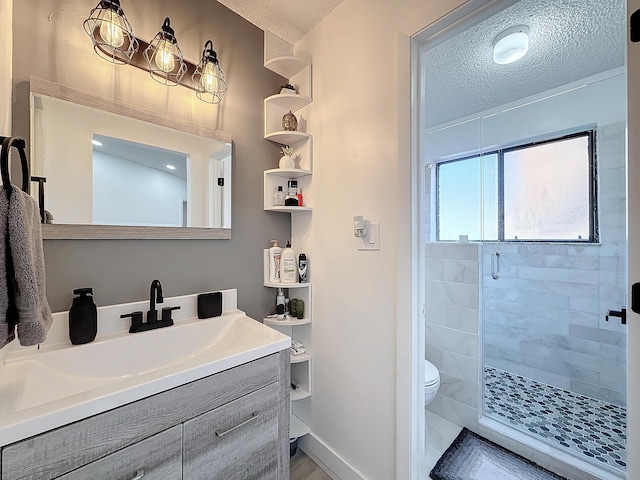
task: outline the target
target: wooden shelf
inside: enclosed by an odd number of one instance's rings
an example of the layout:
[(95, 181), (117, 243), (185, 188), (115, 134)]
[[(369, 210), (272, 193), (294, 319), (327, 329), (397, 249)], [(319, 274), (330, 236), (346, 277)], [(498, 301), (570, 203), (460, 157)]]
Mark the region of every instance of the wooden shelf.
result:
[(279, 326), (296, 326), (303, 325), (311, 323), (311, 320), (306, 318), (304, 319), (283, 319), (281, 320), (276, 318), (266, 317), (262, 319), (264, 324)]
[(311, 97), (299, 94), (277, 94), (266, 98), (264, 101), (266, 106), (273, 105), (285, 110), (289, 110), (295, 112), (312, 102)]
[(273, 206), (275, 207), (270, 207), (263, 209), (266, 211), (270, 211), (290, 213), (299, 212), (308, 212), (312, 211), (311, 207), (306, 207), (286, 206)]
[(310, 286), (311, 285), (309, 282), (305, 283), (275, 283), (265, 282), (262, 284), (266, 287), (277, 288), (306, 288)]
[[(299, 127), (305, 131), (307, 123), (305, 116), (306, 110), (300, 110), (312, 102), (311, 63), (301, 58), (293, 56), (294, 50), (292, 45), (265, 29), (264, 40), (264, 67), (287, 79), (290, 84), (295, 85), (298, 93), (278, 93), (264, 99), (264, 117), (263, 130), (265, 139), (280, 145), (291, 146), (297, 169), (271, 169), (264, 171), (263, 197), (263, 207), (265, 211), (289, 213), (313, 211), (309, 206), (274, 206), (274, 193), (279, 187), (287, 185), (287, 180), (299, 179), (298, 184), (305, 194), (310, 185), (313, 166), (313, 136), (303, 131), (282, 131), (282, 119), (289, 111), (296, 112)], [(269, 249), (264, 249), (263, 286), (271, 288), (294, 289), (289, 291), (289, 297), (298, 298), (304, 302), (304, 319), (291, 318), (279, 320), (273, 317), (263, 318), (263, 323), (279, 330), (287, 331), (290, 336), (301, 335), (301, 341), (308, 341), (308, 328), (299, 329), (296, 333), (295, 327), (311, 323), (312, 313), (311, 303), (312, 291), (310, 283), (269, 283)], [(290, 398), (292, 402), (310, 397), (313, 389), (311, 378), (311, 355), (306, 352), (299, 355), (290, 355), (290, 366), (291, 382), (298, 387), (290, 390)], [(297, 438), (310, 433), (310, 428), (292, 413), (290, 417), (290, 439)]]
[(299, 206), (273, 205), (275, 204), (274, 194), (279, 186), (283, 186), (283, 193), (287, 192), (287, 186), (289, 181), (295, 180), (304, 193), (308, 188), (312, 174), (310, 170), (305, 168), (284, 169), (277, 168), (264, 171), (263, 178), (263, 210), (268, 211), (289, 213), (302, 212), (312, 212), (311, 206), (306, 204)]
[(310, 433), (310, 428), (305, 424), (297, 417), (291, 413), (290, 420), (290, 438), (297, 438), (305, 435)]
[(298, 363), (302, 363), (310, 360), (311, 359), (311, 355), (305, 352), (301, 354), (297, 355), (290, 354), (290, 363), (294, 364)]
[(265, 139), (284, 145), (290, 145), (302, 142), (307, 140), (311, 137), (309, 133), (294, 131), (276, 131), (265, 134)]
[(288, 79), (289, 79), (311, 64), (310, 62), (294, 56), (284, 56), (275, 57), (265, 62), (264, 66), (268, 69)]
[(297, 401), (311, 396), (310, 392), (301, 387), (297, 387), (299, 388), (295, 390), (292, 387), (290, 390), (290, 401)]
[(312, 172), (308, 170), (298, 169), (286, 169), (274, 168), (276, 169), (271, 169), (264, 171), (268, 175), (273, 175), (289, 179), (295, 179), (307, 176), (312, 175)]

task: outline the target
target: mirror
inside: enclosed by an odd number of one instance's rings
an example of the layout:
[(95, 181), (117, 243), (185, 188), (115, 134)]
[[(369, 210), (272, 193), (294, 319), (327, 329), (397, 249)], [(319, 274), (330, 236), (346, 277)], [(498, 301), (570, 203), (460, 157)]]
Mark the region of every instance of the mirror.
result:
[[(46, 178), (44, 185), (44, 208), (53, 218), (51, 224), (42, 224), (43, 238), (231, 238), (231, 169), (232, 157), (231, 136), (227, 133), (144, 111), (104, 98), (95, 96), (44, 80), (31, 77), (31, 175)], [(32, 196), (39, 198), (39, 184), (32, 183)]]

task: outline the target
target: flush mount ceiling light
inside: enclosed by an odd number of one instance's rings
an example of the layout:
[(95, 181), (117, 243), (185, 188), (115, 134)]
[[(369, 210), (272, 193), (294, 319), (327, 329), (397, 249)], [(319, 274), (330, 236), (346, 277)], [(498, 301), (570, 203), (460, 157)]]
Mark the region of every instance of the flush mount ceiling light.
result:
[(170, 19), (166, 17), (160, 30), (152, 40), (149, 45), (144, 51), (144, 56), (148, 63), (149, 71), (152, 78), (162, 84), (169, 86), (174, 86), (179, 84), (187, 69), (173, 29), (170, 27)]
[(102, 58), (117, 65), (128, 64), (149, 72), (153, 79), (166, 86), (182, 85), (195, 91), (197, 98), (207, 103), (215, 104), (220, 103), (227, 89), (227, 85), (211, 40), (205, 43), (201, 61), (197, 66), (184, 59), (168, 17), (164, 21), (160, 31), (149, 43), (135, 37), (120, 5), (120, 0), (100, 0), (83, 24), (84, 29), (91, 39), (96, 53)]
[(529, 45), (529, 27), (522, 25), (509, 28), (500, 33), (493, 41), (493, 58), (495, 63), (500, 64), (507, 64), (515, 62), (525, 56), (528, 51)]
[(211, 104), (220, 103), (227, 89), (227, 85), (224, 79), (224, 74), (220, 68), (216, 53), (213, 49), (213, 42), (209, 39), (205, 44), (200, 62), (192, 76), (193, 84), (196, 90), (196, 96), (201, 100)]
[(93, 10), (83, 24), (84, 29), (91, 38), (96, 53), (106, 60), (116, 64), (128, 64), (138, 48), (138, 42), (134, 35), (131, 27), (118, 0), (101, 0)]

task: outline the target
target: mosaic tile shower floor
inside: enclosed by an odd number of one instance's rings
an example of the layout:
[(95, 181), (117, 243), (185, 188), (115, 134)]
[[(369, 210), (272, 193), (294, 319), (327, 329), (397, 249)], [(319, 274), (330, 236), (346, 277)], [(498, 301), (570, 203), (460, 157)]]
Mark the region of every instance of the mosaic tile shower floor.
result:
[(539, 383), (530, 379), (485, 366), (485, 408), (488, 415), (555, 446), (566, 450), (607, 467), (620, 471), (626, 470), (626, 409), (624, 408), (551, 386)]

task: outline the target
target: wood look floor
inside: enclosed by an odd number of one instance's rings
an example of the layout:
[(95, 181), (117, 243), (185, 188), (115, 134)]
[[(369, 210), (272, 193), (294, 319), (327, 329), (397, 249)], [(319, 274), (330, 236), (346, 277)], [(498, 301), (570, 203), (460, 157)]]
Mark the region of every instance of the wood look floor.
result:
[(331, 477), (329, 476), (316, 464), (298, 447), (296, 454), (290, 459), (290, 480), (331, 480)]

